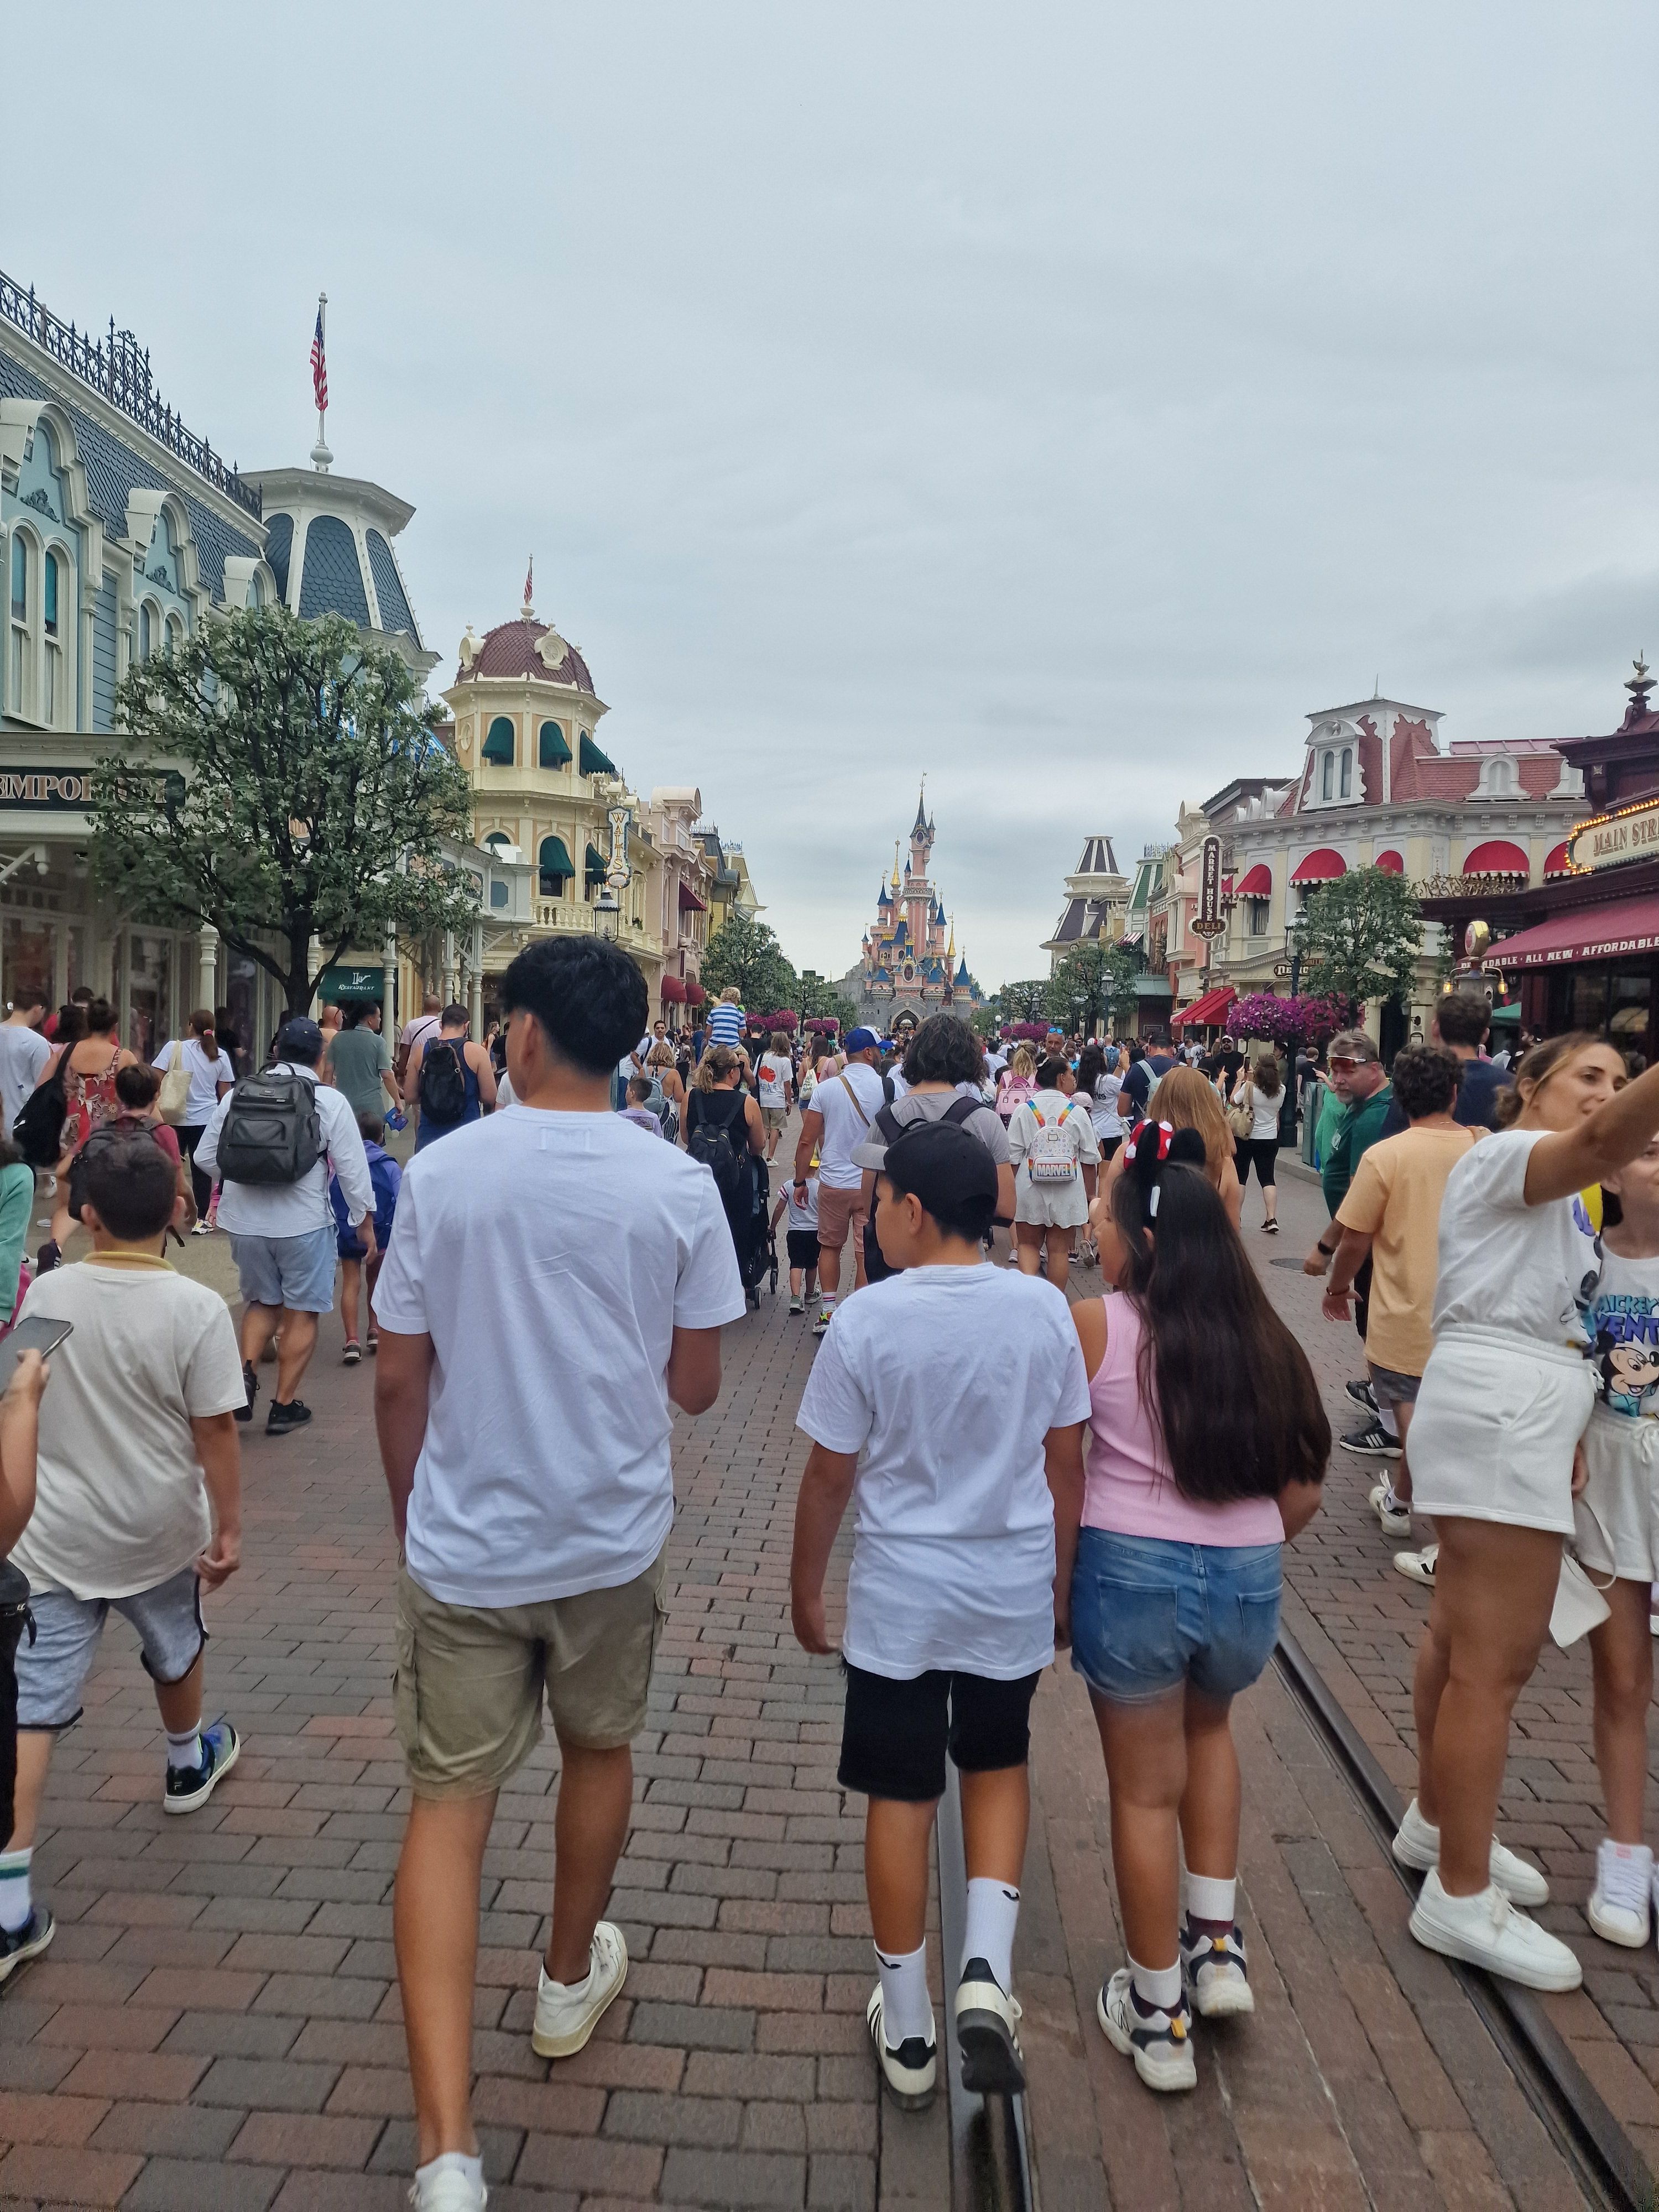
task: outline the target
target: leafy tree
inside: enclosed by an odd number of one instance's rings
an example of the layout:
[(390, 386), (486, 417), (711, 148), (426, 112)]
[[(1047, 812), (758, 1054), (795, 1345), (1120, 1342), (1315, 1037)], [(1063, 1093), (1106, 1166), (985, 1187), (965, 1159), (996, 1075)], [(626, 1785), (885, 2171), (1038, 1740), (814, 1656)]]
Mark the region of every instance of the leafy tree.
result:
[(1131, 956), (1115, 945), (1090, 941), (1078, 945), (1064, 957), (1047, 982), (1042, 1012), (1070, 1030), (1080, 1016), (1083, 1035), (1095, 1034), (1108, 1015), (1122, 1019), (1133, 1006), (1135, 964)]
[(289, 1014), (309, 1008), (321, 970), (354, 945), (379, 949), (387, 936), (468, 927), (475, 912), (468, 887), (444, 859), (444, 841), (469, 839), (469, 787), (464, 772), (434, 733), (439, 717), (404, 659), (336, 616), (306, 623), (279, 606), (213, 617), (177, 650), (137, 665), (121, 684), (116, 708), (124, 752), (96, 763), (91, 805), (96, 876), (131, 911), (215, 927), (230, 948), (258, 963), (282, 985)]
[(1322, 886), (1309, 897), (1300, 927), (1301, 988), (1313, 994), (1346, 998), (1359, 1004), (1373, 1000), (1407, 1002), (1414, 984), (1423, 933), (1418, 899), (1404, 878), (1375, 866), (1363, 866)]
[(1039, 978), (1005, 984), (996, 996), (995, 1004), (1003, 1022), (1035, 1021), (1042, 1018), (1047, 1012), (1051, 978)]
[(843, 1030), (857, 1024), (857, 1007), (842, 994), (836, 983), (809, 969), (801, 971), (797, 988), (796, 1002), (807, 1019), (833, 1018), (840, 1022)]
[(771, 927), (734, 910), (710, 940), (698, 965), (701, 982), (712, 1000), (729, 986), (736, 986), (741, 1004), (749, 1008), (774, 1008), (797, 1004), (798, 981), (794, 969), (785, 956)]

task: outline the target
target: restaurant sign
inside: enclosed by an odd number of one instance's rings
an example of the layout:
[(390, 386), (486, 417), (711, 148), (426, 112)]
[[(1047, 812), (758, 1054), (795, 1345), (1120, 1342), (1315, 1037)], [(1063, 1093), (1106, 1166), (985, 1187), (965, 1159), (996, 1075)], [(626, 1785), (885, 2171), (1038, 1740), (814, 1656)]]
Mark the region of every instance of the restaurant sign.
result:
[(1640, 859), (1659, 858), (1659, 799), (1650, 799), (1610, 814), (1596, 817), (1581, 824), (1571, 833), (1568, 847), (1569, 865), (1576, 871), (1595, 872)]

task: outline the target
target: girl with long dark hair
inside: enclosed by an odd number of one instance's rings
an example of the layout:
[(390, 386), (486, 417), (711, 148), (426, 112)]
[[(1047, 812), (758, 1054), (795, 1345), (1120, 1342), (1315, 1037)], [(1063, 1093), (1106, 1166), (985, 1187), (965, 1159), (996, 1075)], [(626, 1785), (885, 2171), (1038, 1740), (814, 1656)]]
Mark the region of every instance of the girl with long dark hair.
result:
[(1269, 1303), (1207, 1173), (1202, 1134), (1149, 1120), (1122, 1146), (1122, 1171), (1093, 1210), (1103, 1272), (1119, 1293), (1073, 1307), (1092, 1399), (1085, 1495), (1071, 1597), (1072, 1662), (1089, 1684), (1110, 1784), (1112, 1849), (1128, 1961), (1102, 1988), (1096, 2009), (1104, 2033), (1152, 2088), (1170, 2092), (1195, 2086), (1191, 2011), (1218, 2018), (1255, 2009), (1235, 1903), (1242, 1785), (1230, 1728), (1230, 1704), (1264, 1668), (1278, 1632), (1281, 1547), (1316, 1511), (1332, 1439), (1308, 1360)]

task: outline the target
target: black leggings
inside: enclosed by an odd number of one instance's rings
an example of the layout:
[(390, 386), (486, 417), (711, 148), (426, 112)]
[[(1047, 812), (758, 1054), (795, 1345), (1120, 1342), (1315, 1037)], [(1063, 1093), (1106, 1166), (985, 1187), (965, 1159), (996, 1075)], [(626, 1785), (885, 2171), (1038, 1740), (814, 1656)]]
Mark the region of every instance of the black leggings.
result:
[(1241, 1188), (1248, 1184), (1251, 1167), (1254, 1163), (1258, 1181), (1264, 1189), (1274, 1187), (1276, 1179), (1276, 1158), (1279, 1143), (1276, 1136), (1269, 1139), (1236, 1139), (1236, 1167)]
[(194, 1200), (198, 1218), (205, 1216), (211, 1199), (212, 1185), (210, 1178), (197, 1166), (195, 1159), (196, 1150), (206, 1133), (206, 1125), (179, 1125), (175, 1131), (181, 1152), (189, 1167)]

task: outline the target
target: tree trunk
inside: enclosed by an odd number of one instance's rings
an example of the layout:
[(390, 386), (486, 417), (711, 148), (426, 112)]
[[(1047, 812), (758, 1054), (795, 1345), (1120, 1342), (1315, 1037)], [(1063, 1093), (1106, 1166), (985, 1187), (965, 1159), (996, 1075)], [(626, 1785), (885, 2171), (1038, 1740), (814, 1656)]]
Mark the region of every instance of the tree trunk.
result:
[(312, 933), (309, 917), (305, 917), (289, 932), (289, 960), (286, 981), (286, 1019), (308, 1015), (314, 993), (309, 969), (310, 948)]

